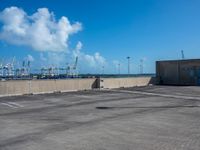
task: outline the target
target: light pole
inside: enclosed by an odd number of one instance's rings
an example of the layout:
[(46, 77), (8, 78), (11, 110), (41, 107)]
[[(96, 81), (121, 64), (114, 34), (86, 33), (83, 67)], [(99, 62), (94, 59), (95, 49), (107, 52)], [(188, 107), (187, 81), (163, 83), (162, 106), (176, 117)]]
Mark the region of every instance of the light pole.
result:
[(128, 55), (127, 59), (128, 61), (128, 74), (130, 74), (130, 57)]
[(182, 59), (185, 59), (184, 52), (185, 51), (181, 50)]

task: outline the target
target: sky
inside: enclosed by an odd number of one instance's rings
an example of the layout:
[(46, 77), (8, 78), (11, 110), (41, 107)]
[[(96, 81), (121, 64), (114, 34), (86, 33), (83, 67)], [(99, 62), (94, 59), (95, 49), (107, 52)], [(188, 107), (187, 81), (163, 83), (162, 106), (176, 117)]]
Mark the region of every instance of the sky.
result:
[(185, 58), (191, 59), (194, 58), (200, 58), (200, 0), (55, 0), (0, 0), (0, 61), (5, 63), (12, 60), (15, 56), (15, 65), (20, 66), (22, 60), (30, 60), (33, 68), (38, 68), (50, 66), (59, 66), (63, 67), (68, 64), (73, 64), (77, 55), (79, 58), (78, 68), (80, 73), (102, 73), (102, 66), (104, 66), (104, 73), (118, 73), (118, 64), (120, 64), (120, 73), (127, 73), (127, 61), (126, 57), (130, 55), (130, 73), (140, 73), (141, 60), (143, 60), (143, 67), (144, 73), (155, 73), (155, 61), (160, 60), (177, 59), (181, 59), (181, 50), (184, 51)]

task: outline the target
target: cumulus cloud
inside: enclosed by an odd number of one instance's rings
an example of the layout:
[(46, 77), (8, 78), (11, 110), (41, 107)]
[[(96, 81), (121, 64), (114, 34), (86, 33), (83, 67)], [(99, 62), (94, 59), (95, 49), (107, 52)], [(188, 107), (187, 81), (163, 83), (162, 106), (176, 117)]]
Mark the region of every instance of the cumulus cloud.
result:
[(46, 66), (58, 66), (56, 67), (61, 66), (65, 66), (67, 62), (68, 60), (69, 62), (69, 56), (65, 53), (51, 52), (48, 52), (44, 53), (40, 53), (39, 58), (40, 65), (48, 67)]
[(87, 54), (86, 55), (83, 51), (82, 53), (81, 50), (83, 46), (83, 44), (79, 41), (76, 46), (75, 50), (73, 52), (73, 56), (76, 57), (78, 56), (80, 61), (84, 63), (84, 61), (86, 65), (87, 63), (87, 67), (89, 65), (91, 67), (96, 67), (100, 65), (101, 66), (105, 64), (106, 63), (106, 59), (102, 56), (101, 55), (99, 52), (94, 53), (93, 55)]
[[(96, 70), (93, 68), (100, 68), (106, 64), (106, 60), (98, 51), (93, 54), (89, 54), (82, 51), (83, 44), (79, 41), (74, 49), (70, 50), (68, 46), (69, 36), (78, 32), (82, 29), (82, 25), (78, 22), (72, 23), (68, 20), (68, 18), (64, 16), (56, 20), (54, 13), (49, 11), (47, 8), (39, 8), (35, 13), (31, 14), (27, 14), (23, 9), (16, 7), (9, 7), (4, 9), (4, 10), (0, 12), (0, 40), (6, 42), (10, 44), (22, 46), (27, 46), (39, 52), (39, 57), (35, 63), (39, 66), (47, 66), (51, 65), (62, 66), (66, 66), (68, 62), (68, 64), (73, 64), (75, 60), (75, 57), (79, 56), (79, 66), (87, 70), (88, 67), (92, 71)], [(36, 60), (30, 54), (25, 58), (30, 61)]]
[(27, 56), (27, 60), (31, 62), (33, 62), (35, 60), (33, 56), (29, 54)]
[(68, 47), (68, 40), (69, 36), (80, 31), (82, 27), (81, 23), (77, 22), (73, 24), (71, 24), (67, 17), (63, 16), (57, 21), (53, 12), (48, 12), (50, 11), (46, 8), (39, 8), (34, 14), (30, 15), (27, 14), (23, 9), (16, 7), (9, 7), (0, 12), (0, 22), (2, 23), (2, 27), (0, 33), (0, 39), (12, 44), (19, 45), (23, 45), (28, 46), (35, 50), (40, 51), (47, 51), (60, 52), (66, 50)]
[(40, 52), (40, 60), (43, 61), (47, 61), (47, 59), (42, 52), (41, 54)]
[(78, 51), (80, 51), (81, 50), (83, 45), (82, 42), (79, 41), (76, 46), (75, 50)]
[(91, 54), (87, 54), (81, 51), (83, 44), (80, 42), (78, 42), (74, 49), (69, 52), (71, 53), (55, 52), (41, 52), (39, 56), (40, 63), (39, 65), (44, 67), (53, 66), (61, 67), (65, 67), (68, 65), (73, 65), (75, 61), (75, 58), (78, 57), (78, 67), (81, 72), (97, 72), (99, 68), (106, 64), (106, 60), (101, 54), (97, 52), (92, 55)]

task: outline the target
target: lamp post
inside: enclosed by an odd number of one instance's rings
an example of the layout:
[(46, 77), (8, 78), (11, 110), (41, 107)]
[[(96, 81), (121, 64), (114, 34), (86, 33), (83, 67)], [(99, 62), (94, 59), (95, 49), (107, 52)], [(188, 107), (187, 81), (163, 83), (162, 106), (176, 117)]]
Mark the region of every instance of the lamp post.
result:
[(127, 57), (128, 63), (128, 76), (130, 73), (130, 57), (129, 56)]
[(181, 50), (182, 59), (185, 59), (184, 52), (185, 51)]

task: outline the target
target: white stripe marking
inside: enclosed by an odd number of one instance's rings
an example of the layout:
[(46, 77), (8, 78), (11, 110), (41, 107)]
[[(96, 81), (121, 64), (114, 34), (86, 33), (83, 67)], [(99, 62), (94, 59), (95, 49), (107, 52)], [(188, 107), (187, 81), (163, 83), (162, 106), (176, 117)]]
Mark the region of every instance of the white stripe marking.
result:
[(200, 100), (200, 97), (186, 96), (173, 95), (165, 94), (155, 93), (149, 92), (135, 91), (120, 90), (111, 90), (109, 91), (121, 92), (126, 93), (141, 94), (147, 95), (158, 96), (170, 98), (186, 99), (192, 100), (190, 99), (196, 100)]
[(24, 107), (24, 106), (14, 102), (7, 102), (7, 103), (12, 105), (15, 106), (20, 107)]
[(18, 108), (18, 107), (11, 105), (7, 103), (0, 103), (3, 105), (13, 108)]

